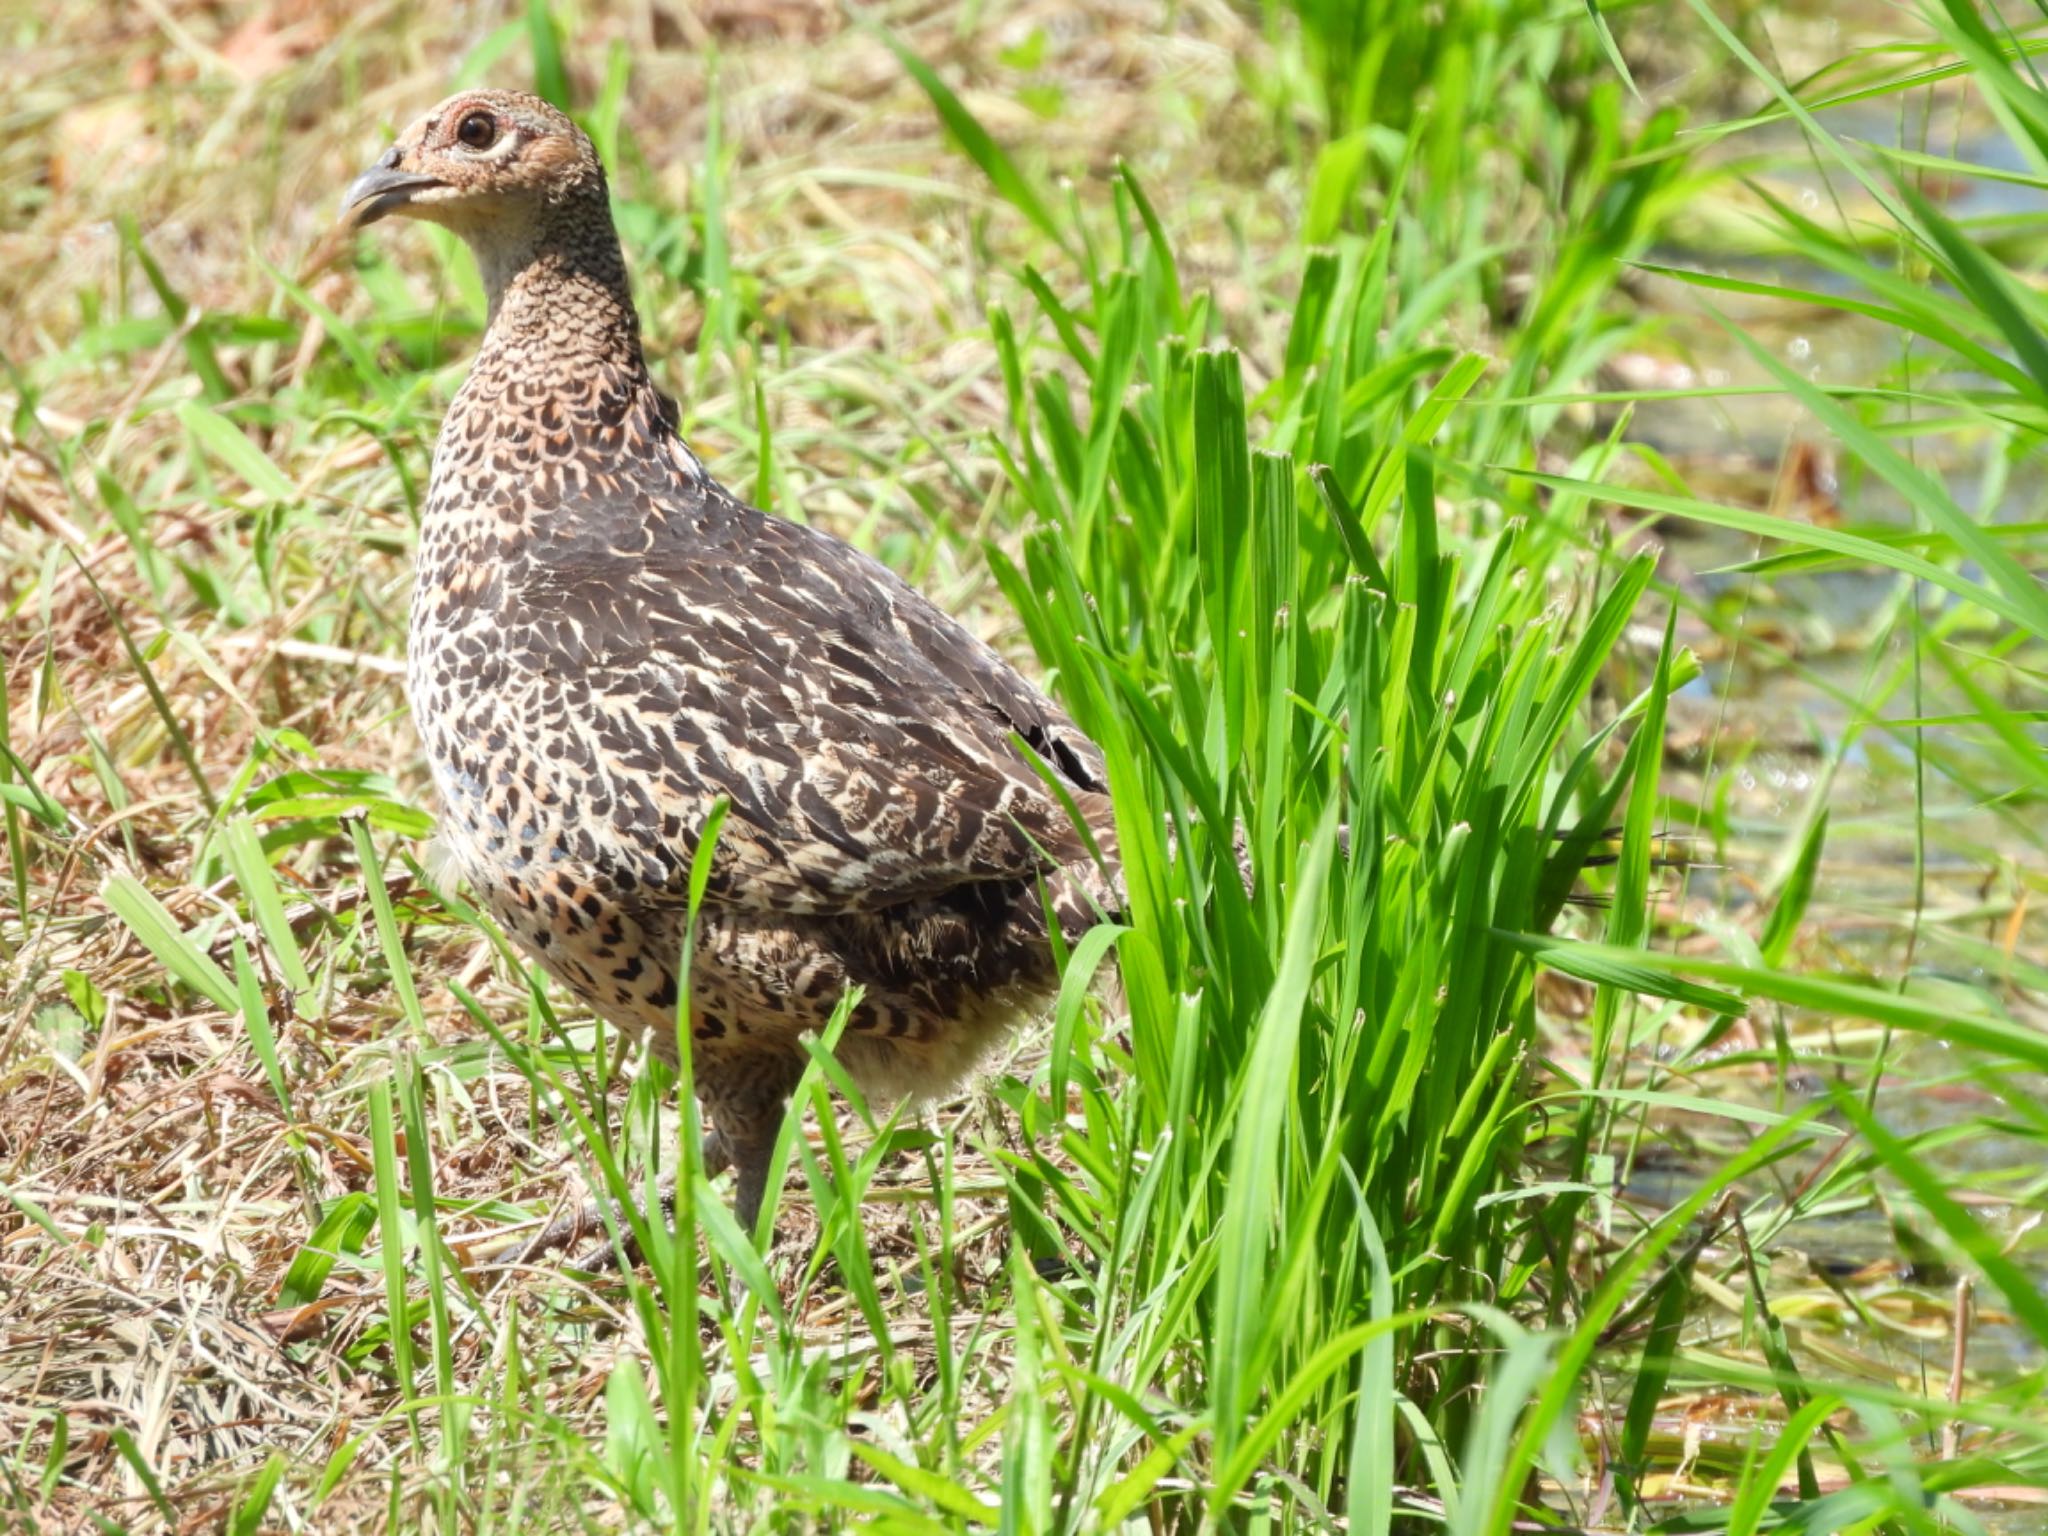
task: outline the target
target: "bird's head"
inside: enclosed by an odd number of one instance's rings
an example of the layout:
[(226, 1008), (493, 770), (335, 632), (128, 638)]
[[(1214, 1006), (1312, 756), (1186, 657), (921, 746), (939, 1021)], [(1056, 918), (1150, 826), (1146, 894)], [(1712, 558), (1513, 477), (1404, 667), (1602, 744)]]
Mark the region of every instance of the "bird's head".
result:
[(547, 211), (595, 199), (601, 207), (605, 196), (604, 172), (590, 139), (566, 115), (538, 97), (512, 91), (478, 90), (455, 94), (414, 121), (343, 196), (342, 223), (354, 230), (394, 214), (432, 220), (480, 246), (498, 232), (533, 228)]

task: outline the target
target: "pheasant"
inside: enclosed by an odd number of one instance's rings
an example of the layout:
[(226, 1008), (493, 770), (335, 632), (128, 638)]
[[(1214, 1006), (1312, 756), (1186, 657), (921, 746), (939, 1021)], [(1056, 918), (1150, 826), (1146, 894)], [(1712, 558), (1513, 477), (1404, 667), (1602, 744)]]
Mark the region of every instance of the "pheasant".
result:
[(735, 1215), (753, 1231), (786, 1101), (807, 1059), (800, 1037), (823, 1028), (848, 989), (861, 989), (837, 1054), (862, 1089), (884, 1101), (943, 1093), (1057, 986), (1053, 925), (1069, 943), (1122, 903), (1102, 754), (1057, 705), (978, 639), (877, 561), (821, 531), (755, 510), (716, 482), (678, 434), (676, 406), (651, 381), (599, 156), (571, 119), (535, 96), (487, 89), (454, 95), (413, 123), (347, 191), (342, 220), (352, 230), (396, 214), (440, 223), (471, 246), (489, 297), (489, 326), (440, 430), (418, 548), (406, 688), (443, 810), (440, 835), (452, 864), (517, 943), (594, 1014), (674, 1061), (691, 862), (717, 804), (729, 808), (714, 845), (689, 975), (688, 1048), (707, 1121), (706, 1165), (735, 1171)]

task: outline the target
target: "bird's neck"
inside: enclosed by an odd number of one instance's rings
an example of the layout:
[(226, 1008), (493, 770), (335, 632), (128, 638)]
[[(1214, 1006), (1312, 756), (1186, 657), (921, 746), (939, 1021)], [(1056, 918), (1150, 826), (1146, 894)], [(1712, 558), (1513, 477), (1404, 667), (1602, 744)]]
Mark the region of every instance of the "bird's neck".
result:
[(489, 300), (489, 323), (461, 404), (496, 411), (544, 392), (560, 407), (573, 409), (586, 399), (594, 406), (607, 397), (652, 391), (624, 262), (607, 206), (599, 198), (538, 210), (524, 223), (469, 234)]
[(655, 388), (646, 366), (623, 261), (605, 209), (557, 229), (494, 231), (496, 240), (472, 239), (490, 298), (490, 321), (469, 377), (455, 397), (440, 432), (420, 553), (421, 576), (451, 601), (487, 585), (494, 567), (543, 537), (578, 537), (593, 520), (638, 504), (622, 487), (703, 478), (703, 469), (676, 436), (676, 407)]

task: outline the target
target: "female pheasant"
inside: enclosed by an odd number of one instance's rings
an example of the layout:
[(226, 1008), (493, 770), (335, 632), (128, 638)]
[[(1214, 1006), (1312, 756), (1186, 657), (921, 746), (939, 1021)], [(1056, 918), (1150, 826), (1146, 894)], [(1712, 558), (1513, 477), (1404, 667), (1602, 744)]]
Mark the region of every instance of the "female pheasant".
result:
[[(1056, 705), (987, 647), (877, 562), (829, 535), (754, 510), (716, 483), (677, 434), (675, 406), (650, 381), (601, 163), (584, 132), (540, 98), (470, 90), (416, 120), (345, 195), (344, 221), (357, 228), (395, 213), (438, 222), (468, 242), (489, 294), (489, 324), (472, 372), (453, 400), (435, 450), (410, 621), (407, 690), (443, 807), (442, 835), (458, 871), (537, 963), (606, 1020), (673, 1056), (691, 858), (716, 803), (728, 801), (697, 936), (688, 1021), (695, 1079), (713, 1129), (706, 1157), (735, 1167), (737, 1216), (753, 1228), (786, 1099), (806, 1061), (799, 1036), (822, 1028), (847, 988), (863, 989), (838, 1054), (864, 1090), (886, 1098), (942, 1092), (1057, 983), (1047, 912), (1071, 941), (1121, 901), (1101, 754)], [(1097, 852), (1061, 803), (1078, 806)]]

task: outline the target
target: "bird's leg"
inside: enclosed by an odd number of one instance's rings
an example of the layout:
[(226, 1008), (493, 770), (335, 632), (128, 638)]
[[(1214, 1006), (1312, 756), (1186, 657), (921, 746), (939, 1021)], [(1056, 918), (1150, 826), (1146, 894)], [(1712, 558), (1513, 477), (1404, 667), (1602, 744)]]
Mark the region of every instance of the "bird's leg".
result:
[[(700, 1064), (699, 1092), (711, 1126), (703, 1142), (703, 1168), (708, 1177), (730, 1167), (736, 1171), (735, 1217), (751, 1239), (766, 1191), (768, 1170), (790, 1092), (801, 1075), (801, 1065), (781, 1060), (753, 1057)], [(604, 1228), (604, 1205), (594, 1199), (578, 1210), (555, 1220), (521, 1251), (517, 1262), (526, 1262)], [(600, 1244), (573, 1262), (579, 1268), (598, 1271), (637, 1262), (642, 1255), (623, 1219), (618, 1244)], [(660, 1219), (672, 1223), (676, 1187), (672, 1178), (660, 1188)]]
[[(755, 1233), (780, 1122), (780, 1115), (764, 1127), (750, 1119), (743, 1131), (729, 1125), (713, 1128), (705, 1138), (705, 1172), (708, 1177), (731, 1166), (735, 1172), (734, 1216), (750, 1243)], [(575, 1261), (575, 1267), (594, 1272), (638, 1263), (642, 1256), (637, 1240), (623, 1227), (617, 1244), (600, 1244)], [(661, 1186), (662, 1219), (673, 1230), (675, 1187), (673, 1179)]]
[(736, 1176), (734, 1212), (739, 1225), (750, 1241), (755, 1234), (777, 1133), (772, 1129), (764, 1136), (756, 1136), (733, 1146), (733, 1160)]
[(754, 1060), (738, 1063), (714, 1075), (707, 1073), (701, 1084), (709, 1117), (737, 1175), (733, 1214), (750, 1240), (756, 1231), (777, 1136), (788, 1110), (787, 1098), (801, 1076), (801, 1064), (795, 1062)]

